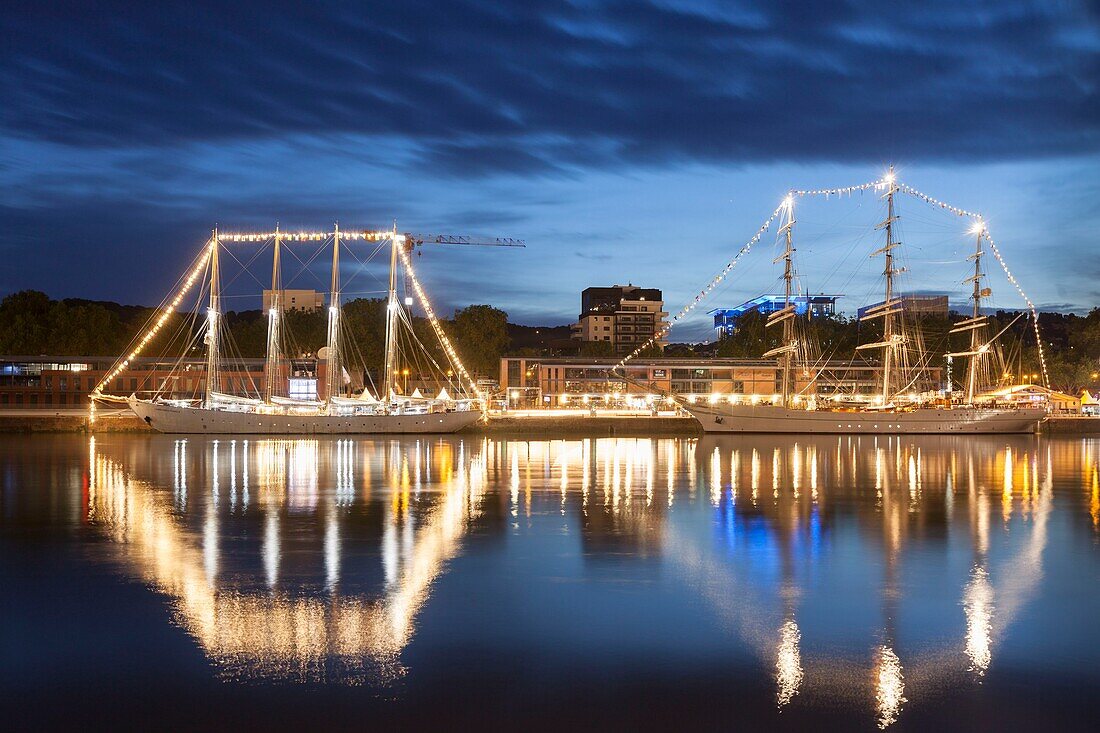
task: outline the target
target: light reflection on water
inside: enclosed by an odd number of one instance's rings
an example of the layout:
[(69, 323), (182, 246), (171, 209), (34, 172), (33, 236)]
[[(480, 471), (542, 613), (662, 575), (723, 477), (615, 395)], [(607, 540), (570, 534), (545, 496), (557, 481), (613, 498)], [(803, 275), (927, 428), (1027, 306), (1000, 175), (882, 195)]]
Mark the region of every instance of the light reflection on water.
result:
[[(1046, 442), (1033, 438), (816, 438), (594, 439), (527, 441), (448, 437), (392, 440), (87, 438), (86, 487), (79, 510), (94, 530), (112, 541), (113, 562), (169, 599), (175, 618), (225, 679), (389, 685), (415, 671), (403, 659), (435, 587), (484, 536), (511, 536), (519, 543), (555, 533), (579, 537), (581, 557), (613, 556), (670, 569), (665, 582), (696, 599), (734, 644), (749, 651), (771, 683), (776, 709), (827, 702), (866, 711), (865, 719), (885, 729), (904, 717), (908, 706), (934, 700), (963, 682), (977, 688), (997, 665), (998, 651), (1042, 583), (1056, 476), (1080, 486), (1080, 503), (1092, 533), (1097, 530), (1100, 444), (1089, 441)], [(819, 577), (837, 569), (869, 578), (858, 621), (814, 607), (834, 602)], [(928, 601), (910, 574), (927, 571), (929, 544), (950, 556), (934, 574), (937, 629), (923, 628)]]

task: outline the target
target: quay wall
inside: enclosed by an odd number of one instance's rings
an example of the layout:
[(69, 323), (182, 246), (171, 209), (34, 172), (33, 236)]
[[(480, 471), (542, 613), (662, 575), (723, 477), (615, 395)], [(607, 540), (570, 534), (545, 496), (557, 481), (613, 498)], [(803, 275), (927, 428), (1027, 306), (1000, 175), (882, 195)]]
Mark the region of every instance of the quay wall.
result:
[[(690, 417), (610, 416), (569, 415), (555, 416), (504, 416), (492, 416), (487, 424), (476, 424), (464, 430), (465, 434), (504, 435), (524, 434), (545, 437), (583, 436), (592, 437), (615, 436), (678, 436), (702, 434), (698, 423)], [(91, 426), (85, 412), (23, 412), (10, 411), (0, 413), (0, 433), (151, 433), (151, 429), (135, 416), (129, 413), (101, 414)], [(1040, 424), (1040, 433), (1050, 435), (1100, 435), (1100, 417), (1076, 416), (1049, 417)]]
[(1088, 416), (1052, 416), (1043, 421), (1040, 426), (1040, 433), (1054, 435), (1079, 435), (1100, 434), (1100, 417)]

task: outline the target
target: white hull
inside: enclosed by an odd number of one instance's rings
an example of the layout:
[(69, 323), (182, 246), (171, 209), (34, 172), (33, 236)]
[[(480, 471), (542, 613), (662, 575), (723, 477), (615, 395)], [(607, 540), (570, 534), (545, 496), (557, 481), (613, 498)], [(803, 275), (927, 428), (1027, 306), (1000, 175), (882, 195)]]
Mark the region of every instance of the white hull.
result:
[(706, 433), (889, 434), (956, 434), (1031, 433), (1036, 431), (1039, 421), (1047, 414), (1042, 408), (981, 408), (919, 409), (909, 412), (873, 411), (798, 410), (769, 405), (686, 405), (682, 407), (697, 419)]
[(331, 416), (323, 415), (267, 415), (250, 412), (239, 412), (188, 407), (131, 399), (128, 404), (135, 414), (155, 430), (163, 433), (196, 434), (316, 435), (321, 434), (409, 434), (454, 433), (478, 421), (482, 413), (474, 410), (419, 414)]

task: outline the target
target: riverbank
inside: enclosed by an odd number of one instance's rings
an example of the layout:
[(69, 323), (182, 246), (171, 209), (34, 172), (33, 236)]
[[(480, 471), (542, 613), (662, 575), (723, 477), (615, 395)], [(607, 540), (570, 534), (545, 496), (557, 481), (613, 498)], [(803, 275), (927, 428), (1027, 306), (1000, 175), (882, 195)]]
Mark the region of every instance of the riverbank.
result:
[[(499, 435), (519, 433), (544, 437), (585, 436), (662, 436), (702, 434), (698, 423), (691, 417), (634, 415), (581, 415), (577, 414), (545, 415), (493, 415), (487, 424), (476, 424), (462, 431), (467, 434)], [(99, 412), (94, 423), (90, 424), (86, 411), (12, 411), (0, 412), (0, 433), (147, 433), (153, 431), (128, 410)], [(1040, 426), (1040, 433), (1052, 435), (1083, 435), (1100, 434), (1100, 417), (1080, 416), (1059, 416), (1047, 418)]]

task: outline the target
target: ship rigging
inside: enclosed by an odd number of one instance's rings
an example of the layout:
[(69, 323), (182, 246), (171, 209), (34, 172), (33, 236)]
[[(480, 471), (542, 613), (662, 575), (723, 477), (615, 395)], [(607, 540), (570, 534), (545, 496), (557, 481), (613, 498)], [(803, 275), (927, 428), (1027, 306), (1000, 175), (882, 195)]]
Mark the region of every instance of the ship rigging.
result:
[[(981, 263), (987, 245), (1030, 311), (1044, 383), (1048, 377), (1035, 307), (1010, 272), (983, 219), (975, 213), (941, 202), (897, 180), (892, 168), (882, 179), (843, 188), (792, 191), (717, 276), (658, 333), (620, 361), (613, 371), (620, 372), (628, 361), (646, 350), (709, 295), (749, 253), (778, 219), (777, 242), (783, 248), (772, 264), (783, 263), (784, 307), (768, 316), (764, 330), (782, 325), (781, 343), (763, 353), (763, 358), (778, 358), (780, 377), (777, 392), (771, 401), (732, 395), (720, 400), (713, 394), (705, 405), (674, 395), (681, 407), (699, 421), (706, 432), (859, 433), (988, 433), (1033, 431), (1045, 413), (1044, 408), (989, 405), (979, 391), (982, 372), (996, 340), (1005, 333), (1015, 320), (989, 340), (983, 339), (989, 322), (983, 314), (983, 300), (990, 295)], [(885, 205), (885, 219), (874, 228), (883, 233), (883, 244), (869, 256), (883, 258), (883, 301), (862, 311), (859, 322), (881, 327), (881, 339), (855, 346), (856, 353), (880, 353), (881, 374), (880, 391), (871, 399), (849, 399), (839, 394), (829, 405), (812, 393), (814, 364), (806, 357), (812, 346), (796, 333), (798, 322), (794, 300), (794, 256), (795, 202), (797, 198), (842, 196), (865, 191), (880, 193)], [(897, 235), (897, 198), (903, 193), (973, 222), (970, 231), (976, 238), (975, 251), (966, 259), (974, 261), (973, 274), (963, 282), (971, 285), (972, 317), (954, 324), (948, 335), (969, 333), (969, 348), (945, 354), (948, 360), (966, 358), (967, 366), (961, 397), (954, 395), (949, 385), (940, 395), (914, 395), (908, 390), (917, 379), (912, 375), (928, 365), (920, 328), (903, 321), (904, 301), (895, 279), (907, 269), (896, 264), (896, 251), (902, 244)], [(794, 377), (797, 369), (807, 378), (801, 391)]]
[[(123, 402), (155, 430), (178, 433), (240, 433), (267, 434), (455, 432), (483, 417), (488, 402), (442, 327), (412, 266), (411, 251), (425, 244), (524, 247), (522, 240), (510, 239), (479, 240), (468, 236), (402, 234), (394, 224), (390, 230), (341, 230), (337, 224), (328, 232), (295, 232), (225, 233), (215, 230), (179, 284), (176, 293), (162, 303), (142, 334), (93, 390), (90, 411), (94, 420), (96, 401)], [(331, 244), (331, 267), (324, 347), (317, 351), (317, 361), (324, 364), (323, 389), (311, 395), (286, 394), (287, 362), (293, 357), (285, 327), (287, 304), (283, 302), (283, 253), (288, 244), (309, 242), (323, 248)], [(266, 345), (262, 383), (240, 379), (235, 391), (230, 378), (223, 376), (223, 364), (232, 340), (227, 331), (222, 289), (222, 257), (229, 243), (260, 243), (262, 251), (270, 242), (272, 253), (270, 302), (266, 311)], [(194, 331), (188, 346), (194, 349), (201, 340), (205, 351), (202, 395), (195, 399), (163, 394), (166, 381), (149, 397), (122, 397), (105, 393), (113, 381), (164, 329), (198, 282), (200, 300), (206, 295), (205, 323)], [(360, 389), (349, 389), (348, 351), (357, 347), (342, 316), (341, 252), (357, 241), (376, 243), (375, 252), (389, 250), (381, 379)], [(418, 333), (409, 308), (417, 301), (438, 345), (430, 349), (424, 333)], [(422, 385), (436, 385), (426, 396), (418, 386), (409, 394), (407, 376), (413, 365)], [(404, 272), (406, 298), (399, 298), (399, 270)], [(322, 252), (319, 248), (303, 269)], [(173, 369), (183, 368), (181, 356)], [(407, 375), (404, 383), (399, 385), (399, 374)]]

